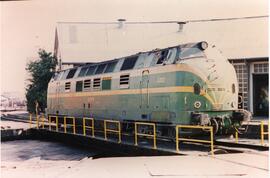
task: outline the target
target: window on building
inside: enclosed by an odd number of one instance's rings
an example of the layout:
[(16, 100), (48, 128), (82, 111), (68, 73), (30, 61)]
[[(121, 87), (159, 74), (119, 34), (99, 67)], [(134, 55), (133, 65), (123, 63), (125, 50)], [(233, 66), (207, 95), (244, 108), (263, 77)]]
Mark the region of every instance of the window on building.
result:
[(71, 82), (66, 82), (65, 85), (65, 91), (68, 92), (70, 91), (71, 86)]
[(104, 72), (105, 73), (113, 72), (114, 69), (117, 63), (118, 62), (110, 62), (112, 63), (108, 63), (106, 68)]
[(78, 76), (81, 77), (85, 75), (87, 71), (88, 67), (85, 67), (81, 68), (81, 70)]
[(73, 78), (75, 73), (77, 69), (78, 68), (74, 69), (71, 69), (68, 74), (66, 78), (67, 79)]
[(99, 78), (95, 78), (93, 81), (93, 89), (100, 89), (101, 87), (101, 79)]
[(124, 74), (126, 75), (121, 75), (120, 78), (120, 88), (129, 88), (129, 79), (130, 75), (128, 74)]
[(268, 73), (268, 63), (257, 63), (259, 64), (254, 64), (254, 73)]
[(106, 66), (106, 64), (100, 64), (97, 68), (96, 72), (95, 73), (95, 74), (99, 74), (103, 73), (104, 70)]
[(248, 74), (247, 65), (243, 63), (236, 63), (234, 64), (233, 64), (236, 71), (239, 87), (239, 95), (243, 96), (242, 97), (242, 101), (238, 107), (240, 108), (247, 109), (248, 109)]
[(126, 58), (121, 68), (121, 72), (123, 70), (128, 70), (133, 68), (134, 67), (137, 60), (138, 56), (134, 56)]
[(111, 88), (111, 77), (105, 77), (107, 78), (103, 78), (102, 81), (102, 90), (110, 90)]
[(88, 76), (93, 75), (95, 71), (97, 66), (91, 66), (89, 67), (88, 68), (88, 72), (87, 70), (86, 76)]
[(81, 92), (83, 87), (83, 81), (77, 81), (76, 84), (76, 92)]
[(84, 80), (84, 85), (83, 86), (84, 90), (90, 90), (91, 86), (91, 81), (89, 78), (88, 80)]

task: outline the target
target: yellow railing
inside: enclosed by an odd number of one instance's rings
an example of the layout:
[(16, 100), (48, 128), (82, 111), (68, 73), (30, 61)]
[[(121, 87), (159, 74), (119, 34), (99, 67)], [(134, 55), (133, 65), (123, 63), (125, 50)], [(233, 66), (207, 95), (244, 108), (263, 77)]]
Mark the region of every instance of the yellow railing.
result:
[(261, 132), (261, 145), (264, 145), (264, 135), (270, 134), (269, 133), (269, 124), (267, 124), (268, 126), (268, 132), (265, 132), (264, 129), (264, 124), (262, 120), (261, 123), (261, 130), (260, 128)]
[[(214, 155), (214, 151), (213, 136), (213, 127), (211, 126), (201, 126), (185, 125), (176, 125), (176, 151), (179, 152), (179, 143), (180, 139), (182, 141), (194, 142), (203, 143), (207, 143), (211, 144), (211, 154)], [(191, 139), (185, 138), (179, 138), (179, 128), (194, 129), (198, 129), (209, 130), (210, 132), (210, 140)]]
[[(92, 133), (92, 137), (95, 137), (94, 132), (94, 119), (92, 118), (83, 118), (83, 133), (85, 137), (86, 135), (86, 129), (91, 129)], [(86, 121), (89, 120), (91, 121), (91, 126), (86, 126)]]
[[(120, 121), (110, 120), (104, 120), (104, 137), (106, 141), (107, 139), (107, 132), (118, 133), (118, 143), (121, 143), (121, 130)], [(118, 125), (118, 129), (117, 130), (109, 129), (107, 127), (107, 123), (113, 123)]]
[(49, 130), (51, 130), (51, 119), (54, 118), (55, 118), (56, 124), (55, 128), (56, 126), (56, 131), (58, 131), (58, 116), (49, 116)]
[(235, 142), (238, 143), (238, 141), (239, 135), (238, 137), (239, 133), (238, 135), (238, 130), (236, 130), (235, 135)]
[[(139, 122), (135, 122), (135, 145), (138, 146), (138, 136), (144, 136), (153, 137), (153, 148), (156, 149), (157, 149), (156, 142), (156, 125), (153, 123)], [(150, 134), (138, 133), (138, 127), (139, 125), (150, 126), (154, 127), (153, 128), (153, 134)]]
[[(69, 117), (65, 116), (64, 119), (64, 132), (67, 133), (67, 125), (71, 125), (73, 128), (73, 134), (76, 134), (76, 128), (75, 121), (75, 117)], [(67, 119), (71, 119), (72, 120), (72, 124), (67, 124)]]

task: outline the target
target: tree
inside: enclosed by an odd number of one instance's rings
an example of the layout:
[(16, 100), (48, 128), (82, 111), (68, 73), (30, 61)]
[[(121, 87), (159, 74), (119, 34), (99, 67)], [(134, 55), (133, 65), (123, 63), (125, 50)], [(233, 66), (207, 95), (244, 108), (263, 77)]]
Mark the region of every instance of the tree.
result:
[(44, 112), (46, 107), (47, 107), (47, 92), (48, 84), (55, 71), (57, 63), (57, 61), (55, 57), (50, 52), (46, 52), (44, 49), (40, 49), (38, 53), (39, 57), (39, 59), (35, 61), (30, 61), (27, 65), (26, 69), (30, 74), (31, 78), (27, 80), (31, 83), (29, 83), (26, 88), (27, 110), (30, 112), (35, 112), (36, 106), (36, 102), (38, 102), (39, 107), (42, 112)]

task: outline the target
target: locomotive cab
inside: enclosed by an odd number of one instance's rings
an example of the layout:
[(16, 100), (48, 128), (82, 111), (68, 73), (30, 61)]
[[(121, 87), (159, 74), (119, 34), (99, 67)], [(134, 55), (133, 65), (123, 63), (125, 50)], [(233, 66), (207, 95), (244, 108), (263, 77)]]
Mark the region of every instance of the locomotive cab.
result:
[(247, 111), (239, 110), (237, 109), (238, 103), (238, 84), (236, 74), (234, 68), (224, 56), (222, 56), (221, 52), (217, 50), (215, 46), (208, 47), (208, 44), (206, 42), (202, 42), (198, 45), (197, 49), (202, 51), (197, 52), (195, 58), (193, 55), (191, 58), (184, 60), (180, 58), (178, 63), (183, 64), (189, 66), (200, 79), (193, 81), (194, 93), (193, 97), (197, 98), (193, 100), (194, 111), (190, 112), (191, 118), (191, 124), (208, 125), (213, 126), (215, 133), (223, 134), (235, 129), (241, 125), (243, 121), (249, 121), (251, 114)]

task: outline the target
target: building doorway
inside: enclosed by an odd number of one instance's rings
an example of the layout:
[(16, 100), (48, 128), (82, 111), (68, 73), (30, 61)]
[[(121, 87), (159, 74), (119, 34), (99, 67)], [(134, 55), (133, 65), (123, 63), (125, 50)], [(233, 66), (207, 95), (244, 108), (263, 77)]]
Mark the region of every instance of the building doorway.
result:
[(268, 91), (269, 85), (268, 78), (268, 74), (253, 74), (253, 106), (254, 116), (267, 116), (268, 118), (269, 112), (269, 95)]

